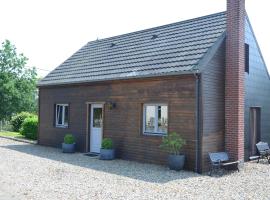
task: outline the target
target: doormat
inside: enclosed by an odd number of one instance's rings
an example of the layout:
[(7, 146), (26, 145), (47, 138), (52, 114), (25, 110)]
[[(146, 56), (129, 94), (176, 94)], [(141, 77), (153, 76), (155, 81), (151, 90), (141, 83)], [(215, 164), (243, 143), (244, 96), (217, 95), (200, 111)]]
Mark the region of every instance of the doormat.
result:
[(99, 155), (100, 154), (92, 153), (87, 153), (83, 155), (85, 155), (91, 157), (98, 157)]

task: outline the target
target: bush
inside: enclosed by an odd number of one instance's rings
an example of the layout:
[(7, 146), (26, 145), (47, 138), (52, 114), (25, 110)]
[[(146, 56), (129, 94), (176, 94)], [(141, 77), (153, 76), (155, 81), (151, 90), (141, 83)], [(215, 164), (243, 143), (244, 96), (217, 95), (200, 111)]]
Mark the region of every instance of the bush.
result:
[(104, 138), (102, 141), (102, 149), (113, 149), (113, 143), (112, 139), (108, 138)]
[(38, 118), (35, 116), (30, 117), (26, 118), (22, 124), (22, 126), (20, 130), (20, 133), (26, 137), (26, 138), (35, 140), (37, 139), (38, 125)]
[(71, 134), (66, 134), (64, 138), (64, 143), (67, 144), (71, 144), (75, 143), (75, 139), (73, 135)]
[(12, 117), (10, 123), (11, 121), (12, 129), (13, 131), (18, 132), (19, 132), (20, 128), (21, 130), (22, 124), (26, 118), (31, 117), (37, 116), (36, 115), (26, 112), (22, 112), (20, 113), (19, 113)]
[(171, 154), (177, 155), (180, 154), (180, 151), (184, 144), (185, 146), (186, 142), (184, 139), (182, 139), (180, 135), (175, 132), (171, 132), (173, 133), (169, 133), (166, 137), (165, 135), (162, 140), (162, 145), (161, 143), (160, 148), (164, 149), (166, 151)]

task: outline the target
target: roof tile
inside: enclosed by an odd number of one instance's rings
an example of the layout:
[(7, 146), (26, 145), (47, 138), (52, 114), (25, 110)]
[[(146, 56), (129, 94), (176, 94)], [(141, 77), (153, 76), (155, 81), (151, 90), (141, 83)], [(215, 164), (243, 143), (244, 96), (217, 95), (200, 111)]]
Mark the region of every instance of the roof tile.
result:
[[(198, 18), (175, 23), (149, 29), (126, 34), (100, 40), (89, 42), (39, 82), (39, 86), (68, 84), (77, 83), (99, 81), (118, 79), (123, 79), (145, 77), (159, 75), (169, 75), (173, 73), (184, 73), (193, 70), (197, 65), (200, 60), (208, 50), (218, 39), (225, 31), (226, 27), (226, 13), (222, 12)], [(157, 36), (154, 40), (153, 35)], [(113, 47), (111, 44), (115, 44)]]

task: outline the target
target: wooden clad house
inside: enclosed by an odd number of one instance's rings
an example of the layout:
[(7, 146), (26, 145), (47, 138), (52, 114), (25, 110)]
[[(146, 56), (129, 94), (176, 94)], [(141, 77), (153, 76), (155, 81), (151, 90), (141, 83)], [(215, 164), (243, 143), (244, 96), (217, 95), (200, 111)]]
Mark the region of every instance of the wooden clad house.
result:
[(270, 141), (270, 88), (269, 75), (250, 23), (246, 14), (243, 0), (227, 0), (227, 11), (145, 30), (90, 42), (84, 46), (39, 82), (39, 117), (40, 121), (38, 139), (39, 144), (60, 147), (65, 134), (72, 133), (76, 138), (77, 150), (83, 152), (92, 152), (99, 153), (102, 138), (108, 137), (113, 139), (119, 158), (150, 163), (166, 164), (167, 154), (159, 149), (162, 137), (169, 132), (175, 131), (180, 134), (187, 142), (183, 149), (186, 159), (186, 169), (193, 170), (198, 172), (205, 171), (208, 166), (208, 152), (227, 151), (232, 158), (242, 160), (256, 153), (255, 144), (258, 140)]

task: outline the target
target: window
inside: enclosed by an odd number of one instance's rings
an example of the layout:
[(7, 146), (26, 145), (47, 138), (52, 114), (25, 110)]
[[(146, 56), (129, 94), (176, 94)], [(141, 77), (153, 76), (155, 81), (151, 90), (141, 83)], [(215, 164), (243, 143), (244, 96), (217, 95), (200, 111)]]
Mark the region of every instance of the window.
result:
[(167, 105), (159, 104), (158, 105), (154, 104), (145, 104), (144, 107), (144, 126), (143, 128), (144, 134), (153, 134), (162, 135), (167, 134), (168, 124), (168, 107)]
[(245, 43), (245, 72), (249, 73), (249, 45)]
[(92, 121), (93, 119), (92, 123), (94, 128), (101, 128), (102, 126), (102, 108), (93, 108), (93, 117)]
[(68, 104), (56, 104), (55, 117), (55, 123), (56, 127), (64, 127), (62, 128), (68, 127), (68, 112), (69, 112), (68, 108)]

